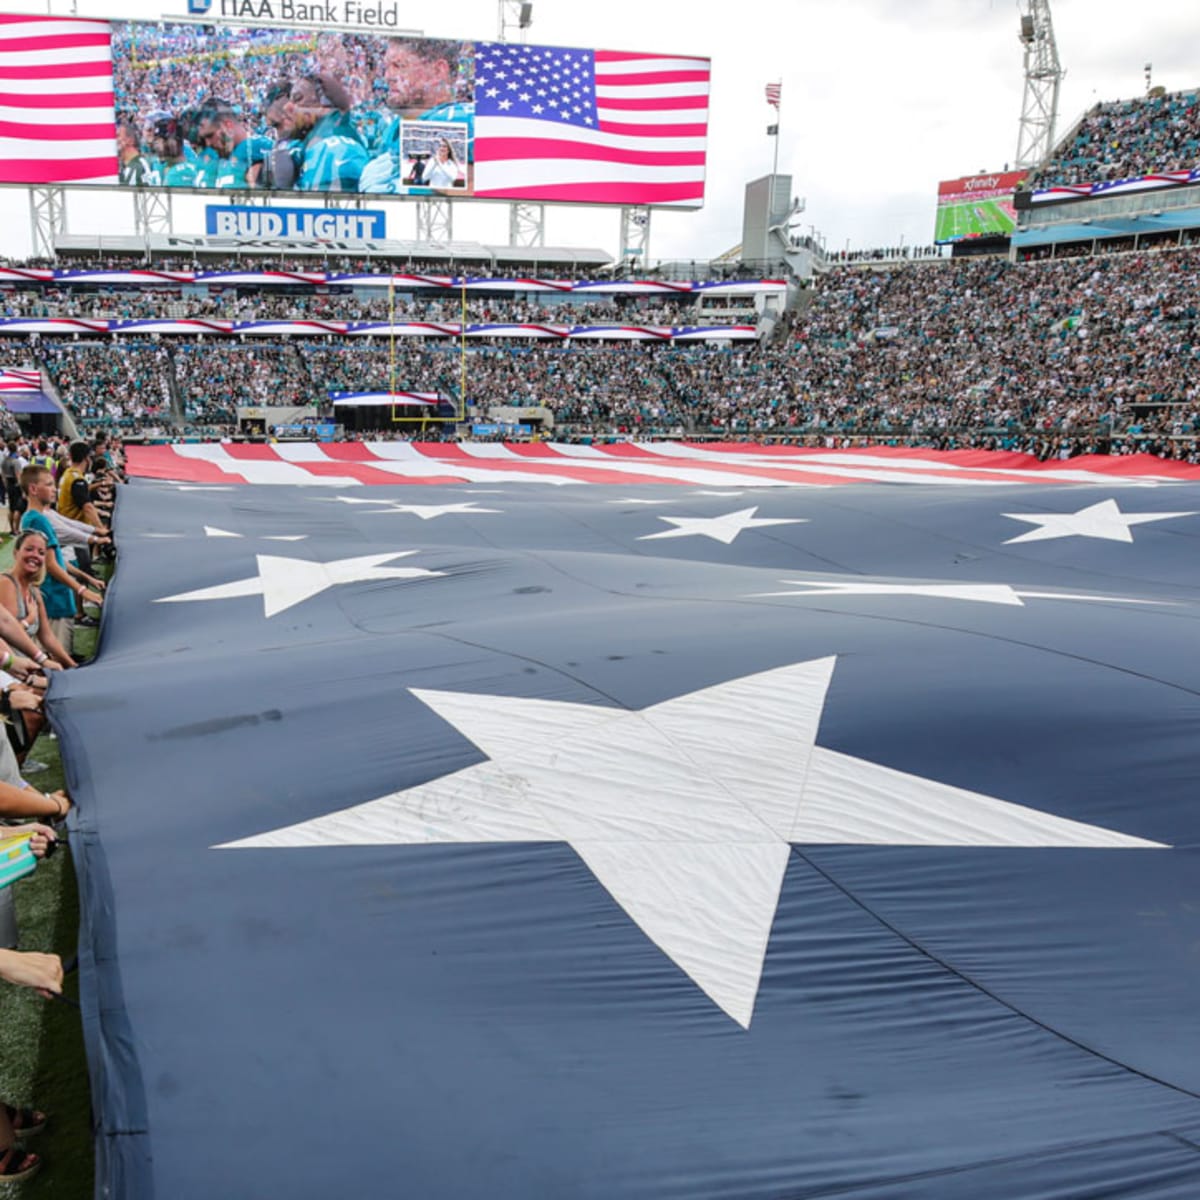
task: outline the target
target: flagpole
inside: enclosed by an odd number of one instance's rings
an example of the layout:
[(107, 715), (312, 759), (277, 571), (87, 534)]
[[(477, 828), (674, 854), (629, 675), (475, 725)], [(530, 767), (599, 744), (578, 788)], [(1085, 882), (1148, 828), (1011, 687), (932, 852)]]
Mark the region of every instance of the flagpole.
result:
[(765, 91), (767, 102), (776, 111), (773, 123), (768, 126), (767, 134), (773, 134), (774, 140), (773, 161), (771, 177), (771, 189), (773, 198), (778, 167), (780, 132), (782, 81), (766, 84)]
[(775, 178), (777, 174), (779, 151), (779, 137), (781, 109), (781, 97), (779, 101), (775, 106), (776, 112), (774, 143), (774, 152), (772, 172), (772, 195), (775, 185)]

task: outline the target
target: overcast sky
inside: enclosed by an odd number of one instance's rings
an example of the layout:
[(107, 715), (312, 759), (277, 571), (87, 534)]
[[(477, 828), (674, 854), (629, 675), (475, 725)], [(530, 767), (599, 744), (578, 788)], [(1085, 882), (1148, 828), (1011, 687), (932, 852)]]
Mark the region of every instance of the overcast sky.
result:
[[(574, 0), (535, 0), (529, 41), (556, 45), (673, 52), (711, 56), (713, 72), (706, 204), (698, 213), (654, 213), (651, 257), (713, 257), (739, 243), (744, 183), (771, 170), (772, 142), (764, 130), (774, 116), (763, 96), (766, 81), (783, 82), (779, 171), (793, 175), (793, 191), (807, 200), (805, 219), (835, 248), (931, 241), (937, 180), (1002, 167), (1014, 158), (1024, 82), (1016, 0), (762, 0), (757, 4), (729, 4), (708, 0), (609, 0), (597, 6)], [(1194, 0), (1155, 0), (1144, 8), (1115, 0), (1051, 0), (1060, 57), (1067, 70), (1060, 103), (1059, 130), (1065, 130), (1096, 100), (1136, 96), (1144, 91), (1144, 66), (1153, 63), (1153, 82), (1174, 91), (1200, 85), (1200, 5)], [(497, 35), (498, 0), (460, 0), (440, 5), (399, 0), (401, 23), (432, 36), (487, 39)], [(617, 211), (549, 209), (546, 241), (617, 250), (619, 218)], [(69, 210), (71, 232), (133, 232), (130, 200), (75, 196)], [(459, 202), (455, 207), (455, 238), (506, 242), (507, 207)], [(185, 12), (186, 0), (78, 0), (79, 15), (156, 19)], [(18, 255), (29, 250), (26, 194), (4, 190), (0, 197), (4, 228), (0, 251)], [(176, 209), (177, 232), (203, 232), (203, 203), (179, 196)], [(411, 205), (390, 208), (389, 236), (413, 237)], [(45, 4), (10, 3), (7, 11), (46, 12)], [(71, 0), (49, 0), (54, 14), (68, 14)]]

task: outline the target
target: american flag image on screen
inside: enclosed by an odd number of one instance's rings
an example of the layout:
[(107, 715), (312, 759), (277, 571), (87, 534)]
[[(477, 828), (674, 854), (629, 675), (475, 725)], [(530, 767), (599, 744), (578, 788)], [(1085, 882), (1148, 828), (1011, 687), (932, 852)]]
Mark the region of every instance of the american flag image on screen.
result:
[(0, 183), (21, 184), (117, 182), (117, 170), (110, 25), (105, 21), (43, 17), (32, 15), (0, 15)]
[(558, 48), (510, 43), (476, 43), (475, 195), (503, 198), (644, 205), (698, 206), (703, 202), (710, 62), (703, 58)]

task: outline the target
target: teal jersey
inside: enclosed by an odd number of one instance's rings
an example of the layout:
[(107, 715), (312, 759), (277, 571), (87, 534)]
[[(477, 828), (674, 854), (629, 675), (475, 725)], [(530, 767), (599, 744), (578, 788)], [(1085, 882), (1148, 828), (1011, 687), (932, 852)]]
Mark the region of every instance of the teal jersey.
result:
[(242, 189), (249, 187), (248, 172), (255, 164), (260, 164), (272, 154), (275, 144), (273, 140), (262, 136), (252, 135), (245, 138), (234, 147), (228, 158), (218, 158), (214, 168), (212, 187)]
[(222, 160), (215, 150), (207, 147), (197, 153), (193, 161), (195, 168), (195, 181), (194, 186), (198, 188), (209, 188), (217, 186), (216, 180), (219, 167)]
[(367, 152), (349, 115), (341, 112), (331, 112), (316, 123), (302, 144), (302, 158), (297, 186), (298, 190), (328, 192), (353, 192), (358, 190), (360, 176), (367, 163)]
[(193, 187), (198, 186), (196, 182), (197, 174), (196, 166), (189, 162), (184, 161), (173, 163), (166, 167), (163, 174), (163, 185), (169, 187)]
[(378, 151), (383, 136), (387, 130), (390, 118), (386, 111), (375, 108), (362, 108), (355, 113), (355, 117), (359, 138), (372, 154)]

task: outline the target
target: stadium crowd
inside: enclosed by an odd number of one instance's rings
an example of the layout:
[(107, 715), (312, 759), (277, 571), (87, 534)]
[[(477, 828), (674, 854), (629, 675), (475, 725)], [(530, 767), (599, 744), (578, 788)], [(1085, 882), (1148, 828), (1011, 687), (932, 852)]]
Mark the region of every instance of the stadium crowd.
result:
[[(8, 514), (8, 533), (0, 536), (12, 546), (12, 566), (0, 575), (0, 847), (0, 979), (52, 998), (62, 993), (65, 969), (60, 956), (23, 948), (12, 888), (57, 849), (72, 802), (65, 790), (43, 792), (26, 778), (46, 768), (29, 757), (40, 735), (48, 730), (44, 701), (54, 672), (78, 667), (74, 633), (78, 624), (98, 624), (92, 613), (103, 601), (104, 582), (94, 571), (93, 554), (111, 554), (109, 523), (118, 461), (106, 439), (68, 444), (57, 439), (28, 440), (13, 436), (0, 449), (0, 483)], [(0, 1182), (9, 1183), (30, 1177), (42, 1162), (24, 1143), (45, 1129), (48, 1114), (27, 1105), (0, 1102)]]
[[(669, 436), (911, 440), (935, 444), (1037, 446), (1040, 452), (1153, 443), (1160, 452), (1191, 454), (1200, 428), (1200, 390), (1195, 369), (1200, 350), (1194, 289), (1200, 246), (1011, 264), (996, 258), (847, 265), (821, 278), (806, 311), (767, 342), (686, 346), (607, 341), (567, 344), (495, 339), (469, 343), (465, 359), (465, 400), (483, 420), (498, 407), (538, 407), (550, 414), (556, 437)], [(455, 341), (353, 339), (330, 336), (281, 342), (165, 337), (158, 341), (122, 340), (119, 354), (110, 342), (42, 338), (35, 355), (88, 429), (110, 424), (127, 432), (164, 423), (181, 435), (225, 435), (235, 430), (239, 406), (286, 406), (326, 412), (330, 393), (344, 391), (437, 391), (457, 406), (464, 378), (464, 360)], [(556, 307), (535, 302), (473, 299), (474, 313), (486, 314), (492, 302), (524, 314)], [(272, 297), (266, 306), (307, 299), (322, 306), (330, 297)]]
[(1200, 92), (1155, 93), (1136, 99), (1096, 104), (1083, 118), (1072, 135), (1058, 146), (1056, 154), (1040, 166), (1028, 181), (1028, 186), (1078, 185), (1197, 167), (1200, 158)]

